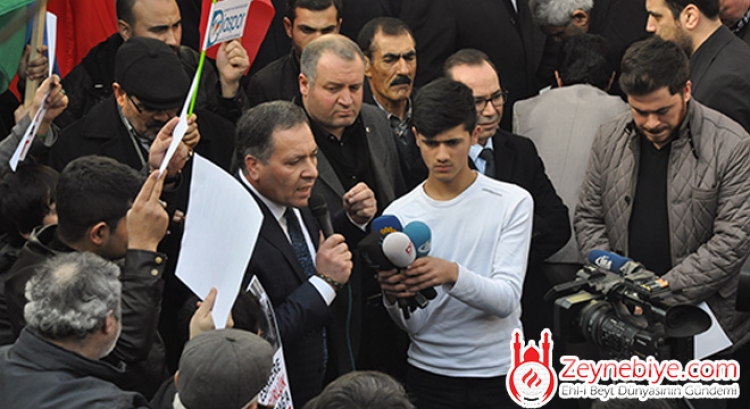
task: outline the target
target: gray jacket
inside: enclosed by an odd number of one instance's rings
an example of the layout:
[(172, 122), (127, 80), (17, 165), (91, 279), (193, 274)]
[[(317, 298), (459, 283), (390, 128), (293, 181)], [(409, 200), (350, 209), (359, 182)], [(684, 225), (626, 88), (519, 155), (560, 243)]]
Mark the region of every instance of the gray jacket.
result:
[[(29, 115), (25, 115), (18, 124), (13, 127), (10, 134), (0, 142), (0, 174), (9, 168), (9, 161), (15, 152), (18, 146), (31, 122)], [(28, 155), (40, 154), (53, 145), (57, 138), (57, 129), (53, 124), (46, 135), (36, 135), (32, 144), (32, 148)]]
[[(360, 111), (360, 115), (367, 137), (368, 148), (370, 153), (376, 185), (370, 187), (379, 199), (378, 209), (382, 210), (394, 200), (406, 192), (405, 184), (400, 168), (397, 148), (391, 131), (389, 122), (378, 108), (372, 105), (363, 103)], [(319, 150), (317, 155), (319, 176), (313, 188), (313, 193), (322, 195), (326, 200), (330, 213), (334, 214), (343, 208), (343, 196), (346, 192), (328, 159), (323, 152)]]
[[(736, 347), (745, 343), (750, 337), (750, 314), (735, 311), (735, 296), (741, 267), (750, 252), (750, 136), (740, 125), (723, 115), (693, 100), (688, 103), (687, 113), (679, 130), (679, 137), (672, 142), (668, 168), (667, 193), (672, 269), (664, 275), (674, 293), (666, 302), (670, 304), (696, 304), (705, 300)], [(628, 227), (635, 189), (640, 145), (638, 134), (629, 113), (618, 116), (601, 127), (593, 144), (588, 166), (574, 220), (575, 231), (581, 252), (585, 255), (592, 249), (604, 249), (628, 255)]]

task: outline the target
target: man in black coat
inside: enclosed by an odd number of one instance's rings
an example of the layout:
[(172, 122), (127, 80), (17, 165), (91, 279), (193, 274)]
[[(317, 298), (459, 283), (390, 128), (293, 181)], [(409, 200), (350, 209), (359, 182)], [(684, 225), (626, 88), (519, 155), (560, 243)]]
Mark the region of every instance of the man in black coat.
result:
[(355, 243), (365, 235), (360, 226), (367, 224), (375, 213), (376, 205), (373, 192), (366, 188), (353, 190), (346, 200), (345, 209), (334, 216), (333, 225), (337, 232), (324, 240), (307, 203), (317, 176), (317, 146), (304, 111), (293, 103), (285, 101), (275, 101), (262, 104), (246, 112), (238, 122), (235, 161), (238, 165), (237, 177), (257, 202), (264, 216), (259, 237), (243, 281), (245, 287), (254, 274), (258, 277), (273, 304), (279, 329), (294, 406), (300, 407), (322, 391), (324, 380), (354, 369), (350, 324), (334, 314), (341, 303), (352, 309), (352, 289), (348, 283), (352, 269), (352, 257), (347, 242)]
[(522, 320), (526, 333), (535, 336), (544, 328), (552, 328), (552, 316), (551, 303), (542, 313), (539, 308), (544, 306), (542, 298), (550, 286), (541, 270), (543, 261), (565, 245), (571, 233), (568, 211), (545, 172), (543, 163), (532, 141), (522, 136), (515, 135), (498, 128), (505, 100), (505, 95), (494, 67), (486, 55), (478, 50), (459, 50), (445, 62), (446, 75), (469, 86), (474, 94), (480, 130), (479, 141), (470, 151), (470, 158), (478, 171), (502, 181), (516, 184), (530, 192), (534, 201), (534, 215), (531, 247), (522, 298), (523, 311)]
[[(676, 42), (690, 55), (690, 77), (692, 95), (697, 101), (728, 116), (750, 132), (750, 72), (747, 68), (750, 64), (750, 47), (724, 26), (719, 18), (720, 0), (646, 0), (646, 7), (649, 14), (647, 30), (654, 33), (663, 39)], [(681, 24), (682, 19), (690, 17), (689, 24)]]

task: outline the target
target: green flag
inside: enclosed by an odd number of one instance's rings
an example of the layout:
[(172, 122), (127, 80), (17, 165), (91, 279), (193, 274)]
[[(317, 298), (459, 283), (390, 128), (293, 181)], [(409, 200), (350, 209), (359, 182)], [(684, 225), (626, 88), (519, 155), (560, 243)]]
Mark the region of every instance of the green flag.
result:
[[(4, 93), (7, 89), (11, 80), (15, 76), (21, 57), (26, 37), (27, 24), (21, 24), (16, 30), (11, 33), (6, 33), (7, 37), (0, 40), (0, 53), (3, 57), (0, 60), (0, 93)], [(18, 19), (23, 19), (26, 11), (24, 7), (32, 3), (34, 0), (0, 0), (0, 27), (7, 27)]]

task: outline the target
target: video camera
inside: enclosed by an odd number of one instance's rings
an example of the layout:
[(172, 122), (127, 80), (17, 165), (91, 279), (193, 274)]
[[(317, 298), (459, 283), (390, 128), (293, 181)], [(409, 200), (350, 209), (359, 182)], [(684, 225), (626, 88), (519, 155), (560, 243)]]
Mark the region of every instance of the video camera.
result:
[(599, 347), (602, 358), (617, 359), (628, 359), (634, 355), (641, 357), (652, 356), (658, 359), (675, 359), (685, 362), (693, 359), (693, 336), (703, 332), (710, 327), (711, 321), (708, 315), (698, 307), (687, 305), (667, 307), (662, 300), (671, 293), (667, 283), (638, 263), (616, 254), (594, 249), (589, 255), (589, 264), (578, 271), (574, 281), (555, 286), (544, 296), (547, 301), (554, 299), (554, 334), (560, 340), (568, 343), (589, 342)]

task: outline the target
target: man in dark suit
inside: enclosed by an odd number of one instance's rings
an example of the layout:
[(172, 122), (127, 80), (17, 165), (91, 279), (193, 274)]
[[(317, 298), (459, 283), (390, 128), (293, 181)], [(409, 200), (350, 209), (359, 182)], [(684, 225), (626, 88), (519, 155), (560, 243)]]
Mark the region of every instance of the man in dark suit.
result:
[(471, 147), (470, 157), (478, 171), (502, 181), (517, 184), (530, 192), (534, 200), (534, 215), (531, 248), (522, 300), (524, 312), (522, 318), (526, 332), (533, 337), (546, 327), (551, 328), (552, 310), (549, 304), (548, 313), (539, 313), (543, 295), (550, 287), (542, 271), (542, 262), (565, 245), (571, 234), (568, 211), (546, 174), (543, 163), (531, 139), (506, 132), (498, 127), (505, 101), (505, 92), (501, 87), (497, 72), (486, 54), (478, 50), (466, 49), (453, 54), (445, 63), (445, 75), (464, 84), (473, 90), (480, 130), (479, 143)]
[[(497, 68), (508, 92), (508, 103), (511, 108), (515, 101), (534, 96), (543, 85), (537, 75), (544, 48), (545, 37), (541, 30), (533, 23), (527, 0), (478, 0), (466, 1), (444, 0), (412, 0), (403, 2), (399, 16), (413, 31), (418, 48), (420, 62), (418, 67), (416, 87), (420, 87), (440, 76), (442, 63), (453, 53), (463, 48), (472, 48), (484, 51)], [(512, 110), (507, 108), (500, 125), (507, 130), (511, 129)]]
[[(747, 68), (750, 64), (750, 47), (724, 26), (719, 18), (720, 4), (719, 0), (646, 0), (646, 8), (649, 14), (647, 31), (654, 33), (663, 39), (675, 42), (683, 48), (690, 57), (690, 80), (692, 84), (692, 95), (697, 101), (728, 116), (750, 132), (750, 72)], [(682, 20), (689, 20), (686, 24)]]
[(246, 112), (238, 122), (235, 159), (240, 169), (237, 176), (261, 208), (264, 218), (259, 237), (244, 278), (245, 286), (254, 274), (263, 285), (274, 307), (281, 338), (294, 405), (300, 407), (321, 392), (327, 369), (332, 377), (353, 368), (348, 323), (335, 318), (336, 303), (351, 303), (351, 287), (347, 285), (352, 269), (352, 257), (346, 242), (347, 238), (355, 243), (365, 234), (360, 226), (367, 224), (375, 213), (376, 205), (372, 191), (361, 185), (347, 193), (345, 210), (334, 215), (334, 229), (343, 234), (334, 234), (323, 240), (307, 203), (317, 177), (317, 147), (304, 111), (289, 101), (276, 101), (262, 104)]

